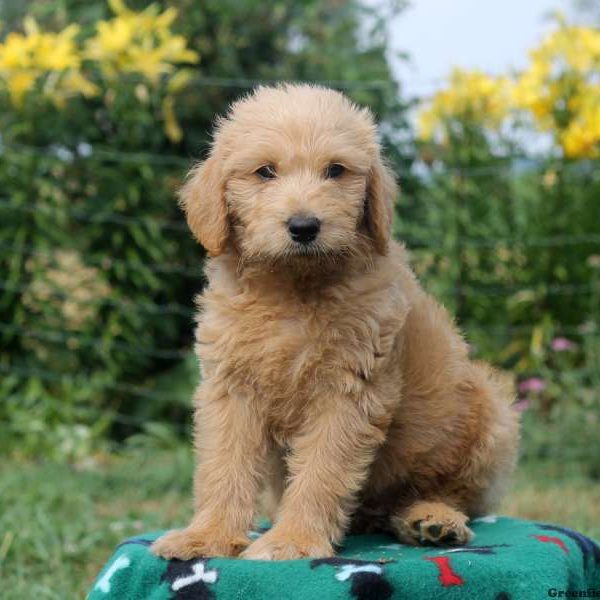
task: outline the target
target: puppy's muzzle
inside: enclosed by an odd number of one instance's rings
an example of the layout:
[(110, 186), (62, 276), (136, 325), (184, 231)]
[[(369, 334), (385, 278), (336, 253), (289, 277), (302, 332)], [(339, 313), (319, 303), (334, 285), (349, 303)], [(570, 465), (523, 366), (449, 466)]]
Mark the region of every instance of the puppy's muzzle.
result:
[(307, 244), (315, 240), (320, 230), (321, 223), (319, 219), (315, 217), (297, 216), (292, 216), (287, 223), (288, 231), (292, 240), (302, 244)]

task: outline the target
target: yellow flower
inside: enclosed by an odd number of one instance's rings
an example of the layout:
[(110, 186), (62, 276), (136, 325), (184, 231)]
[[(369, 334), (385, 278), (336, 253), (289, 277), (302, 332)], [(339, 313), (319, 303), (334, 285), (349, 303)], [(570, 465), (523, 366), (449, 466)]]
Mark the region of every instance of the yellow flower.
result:
[(432, 108), (421, 111), (418, 116), (418, 129), (420, 138), (426, 140), (433, 138), (438, 122), (438, 118)]
[(595, 146), (597, 141), (592, 134), (588, 131), (579, 123), (572, 123), (561, 135), (561, 142), (566, 156), (573, 158), (594, 157), (598, 155), (595, 151)]
[(186, 88), (189, 83), (194, 75), (193, 71), (190, 69), (180, 69), (170, 77), (167, 87), (169, 93), (176, 93)]
[[(112, 19), (98, 23), (96, 34), (86, 43), (86, 57), (97, 62), (105, 76), (110, 79), (115, 78), (122, 74), (138, 74), (151, 84), (157, 85), (162, 77), (167, 75), (167, 95), (162, 104), (165, 133), (170, 140), (176, 143), (180, 141), (183, 134), (176, 118), (174, 94), (183, 89), (191, 77), (189, 69), (177, 69), (177, 65), (184, 63), (192, 64), (198, 62), (199, 58), (198, 54), (189, 48), (185, 38), (172, 32), (171, 27), (178, 14), (174, 7), (161, 12), (157, 4), (152, 4), (140, 12), (135, 12), (127, 8), (123, 0), (109, 0), (109, 4), (115, 15)], [(136, 96), (144, 97), (138, 93), (145, 88), (136, 87)]]
[(86, 97), (93, 97), (100, 93), (100, 88), (88, 80), (78, 71), (68, 71), (61, 81), (61, 90), (70, 95), (80, 94)]
[(26, 94), (35, 87), (38, 80), (45, 77), (44, 93), (56, 101), (76, 88), (83, 93), (90, 95), (94, 93), (92, 84), (86, 81), (80, 71), (81, 57), (75, 39), (79, 31), (78, 26), (72, 24), (59, 33), (42, 32), (33, 18), (27, 17), (24, 22), (24, 34), (14, 33), (9, 34), (0, 46), (0, 81), (4, 82), (12, 102), (17, 107), (22, 105)]
[(39, 34), (39, 39), (37, 51), (38, 55), (38, 64), (42, 70), (55, 71), (61, 71), (79, 68), (81, 63), (81, 58), (75, 42), (75, 38), (79, 31), (78, 25), (70, 25), (58, 34), (46, 33)]
[(97, 26), (97, 36), (88, 43), (88, 50), (90, 58), (107, 59), (112, 59), (118, 56), (119, 53), (126, 51), (129, 45), (133, 40), (134, 36), (133, 21), (124, 19), (115, 19), (109, 22), (100, 22)]
[(35, 85), (36, 78), (34, 74), (26, 72), (17, 72), (6, 79), (6, 84), (12, 103), (16, 106), (21, 106), (25, 96), (30, 89)]
[(176, 117), (174, 109), (174, 97), (169, 95), (164, 100), (162, 104), (162, 108), (165, 132), (168, 138), (175, 143), (182, 141), (183, 133)]
[(199, 59), (198, 54), (187, 47), (187, 40), (182, 36), (173, 34), (170, 28), (177, 15), (177, 10), (170, 8), (161, 13), (157, 5), (153, 3), (140, 13), (129, 10), (121, 0), (111, 0), (109, 4), (116, 16), (110, 20), (98, 22), (96, 35), (88, 40), (86, 47), (86, 57), (99, 63), (102, 70), (107, 77), (114, 77), (121, 73), (138, 73), (155, 84), (161, 75), (172, 73), (175, 69), (175, 65), (181, 63), (196, 63)]
[(55, 105), (61, 108), (65, 106), (67, 100), (72, 97), (81, 95), (87, 98), (93, 97), (99, 94), (100, 90), (97, 86), (88, 80), (78, 71), (70, 70), (60, 79), (60, 85), (55, 87), (50, 94), (49, 94)]
[(431, 139), (439, 132), (443, 133), (444, 127), (452, 120), (467, 121), (494, 129), (500, 126), (509, 109), (509, 88), (507, 80), (503, 78), (493, 78), (479, 71), (467, 71), (459, 69), (454, 69), (450, 77), (449, 85), (434, 96), (428, 108), (421, 112), (419, 116), (419, 134), (422, 139)]
[(535, 67), (522, 75), (515, 83), (512, 89), (512, 100), (516, 108), (521, 108), (531, 111), (535, 116), (538, 127), (544, 130), (551, 129), (553, 125), (552, 115), (554, 102), (554, 98), (549, 94), (549, 90), (543, 86), (543, 81), (542, 70)]
[(597, 80), (600, 69), (600, 31), (591, 28), (569, 25), (563, 17), (558, 16), (558, 28), (545, 37), (539, 46), (530, 53), (531, 64), (516, 80), (513, 90), (513, 99), (515, 107), (530, 113), (538, 129), (552, 132), (556, 141), (563, 149), (566, 156), (576, 158), (596, 156), (600, 132), (596, 134), (597, 108), (600, 103), (600, 85)]
[(30, 69), (42, 71), (49, 70), (59, 71), (79, 67), (80, 63), (80, 56), (74, 39), (79, 31), (78, 25), (71, 25), (58, 34), (40, 32), (36, 22), (31, 18), (27, 18), (24, 24), (25, 34), (15, 33), (10, 33), (5, 40), (4, 44), (0, 45), (0, 69)]
[(570, 158), (597, 158), (600, 154), (600, 89), (597, 89), (595, 95), (590, 94), (588, 100), (583, 104), (579, 113), (559, 135), (559, 140), (563, 148), (565, 155)]

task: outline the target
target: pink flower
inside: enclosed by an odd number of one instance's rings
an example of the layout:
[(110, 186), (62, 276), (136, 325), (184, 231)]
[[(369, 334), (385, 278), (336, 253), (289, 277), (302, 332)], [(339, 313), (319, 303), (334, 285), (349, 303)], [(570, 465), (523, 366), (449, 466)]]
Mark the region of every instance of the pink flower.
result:
[(517, 402), (513, 403), (512, 407), (515, 411), (519, 412), (523, 412), (528, 409), (531, 403), (529, 399), (525, 398), (521, 399), (520, 398)]
[(551, 343), (551, 347), (553, 351), (558, 352), (569, 351), (575, 349), (575, 344), (570, 340), (564, 337), (558, 337), (553, 339)]
[(532, 392), (537, 393), (541, 392), (546, 388), (546, 384), (544, 380), (538, 377), (531, 377), (521, 382), (518, 387), (519, 392), (523, 393)]

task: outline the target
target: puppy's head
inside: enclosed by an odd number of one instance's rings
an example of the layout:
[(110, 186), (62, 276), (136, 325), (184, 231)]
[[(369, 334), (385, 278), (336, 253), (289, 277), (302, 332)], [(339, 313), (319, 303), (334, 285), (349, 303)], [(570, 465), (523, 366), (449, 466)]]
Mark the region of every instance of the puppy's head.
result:
[(217, 256), (230, 247), (240, 254), (243, 260), (293, 263), (355, 255), (362, 252), (386, 253), (390, 236), (396, 186), (392, 175), (382, 162), (373, 119), (367, 109), (357, 107), (341, 94), (332, 90), (305, 85), (287, 85), (273, 88), (262, 87), (233, 105), (228, 115), (218, 122), (209, 158), (192, 170), (179, 196), (192, 232), (211, 255)]

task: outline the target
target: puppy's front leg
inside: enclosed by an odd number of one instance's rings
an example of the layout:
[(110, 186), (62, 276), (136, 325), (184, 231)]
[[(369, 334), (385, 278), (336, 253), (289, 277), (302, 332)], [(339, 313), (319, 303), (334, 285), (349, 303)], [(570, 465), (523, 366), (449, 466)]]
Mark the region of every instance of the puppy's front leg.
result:
[(266, 451), (263, 422), (251, 399), (225, 390), (223, 386), (204, 381), (197, 392), (198, 406), (195, 416), (198, 462), (195, 474), (195, 514), (189, 526), (182, 530), (171, 531), (154, 543), (152, 549), (156, 554), (166, 558), (190, 559), (198, 556), (235, 556), (250, 543), (247, 534), (253, 517), (255, 500)]
[(293, 441), (288, 466), (290, 474), (290, 481), (284, 493), (276, 522), (273, 528), (256, 541), (241, 555), (246, 559), (279, 560), (307, 557), (325, 557), (333, 554), (332, 544), (341, 541), (354, 498), (364, 482), (376, 449), (385, 438), (382, 428), (375, 425), (356, 400), (339, 398), (335, 400), (328, 400), (325, 406), (315, 407), (314, 413), (299, 436)]

